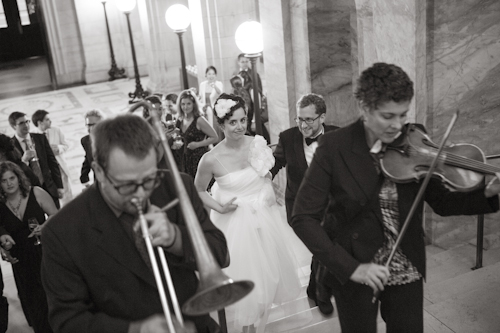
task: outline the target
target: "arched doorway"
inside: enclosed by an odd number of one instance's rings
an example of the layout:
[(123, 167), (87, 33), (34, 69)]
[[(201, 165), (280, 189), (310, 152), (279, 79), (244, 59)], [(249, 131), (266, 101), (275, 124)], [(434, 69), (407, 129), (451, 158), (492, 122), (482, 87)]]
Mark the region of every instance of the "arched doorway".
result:
[(47, 46), (41, 16), (35, 6), (35, 0), (0, 0), (0, 99), (50, 90), (53, 88), (49, 67)]

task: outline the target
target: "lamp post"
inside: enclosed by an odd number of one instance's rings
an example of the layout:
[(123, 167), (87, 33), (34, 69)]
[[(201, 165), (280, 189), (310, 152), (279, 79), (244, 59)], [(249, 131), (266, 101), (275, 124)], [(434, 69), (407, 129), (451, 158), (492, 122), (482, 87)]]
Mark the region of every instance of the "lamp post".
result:
[(148, 92), (144, 90), (141, 84), (140, 79), (134, 45), (131, 27), (130, 22), (130, 12), (134, 9), (136, 4), (136, 0), (115, 0), (115, 3), (119, 10), (123, 12), (126, 15), (129, 35), (130, 39), (134, 69), (136, 88), (134, 92), (129, 94), (130, 99), (129, 104), (135, 103), (136, 98), (143, 98), (147, 96)]
[(237, 28), (235, 35), (235, 40), (238, 47), (250, 61), (252, 65), (253, 106), (255, 116), (256, 134), (263, 135), (260, 108), (259, 97), (258, 76), (256, 62), (258, 58), (262, 55), (263, 47), (262, 27), (260, 23), (255, 21), (246, 21)]
[(111, 68), (108, 72), (109, 78), (110, 76), (109, 81), (112, 81), (119, 78), (123, 78), (126, 77), (124, 68), (118, 68), (115, 59), (114, 51), (111, 38), (108, 20), (107, 14), (106, 7), (107, 0), (98, 0), (102, 3), (104, 11), (108, 38), (109, 45), (110, 49), (111, 61)]
[(185, 6), (180, 4), (175, 4), (168, 8), (165, 14), (165, 19), (168, 26), (178, 35), (180, 48), (181, 57), (181, 61), (183, 81), (183, 89), (189, 89), (186, 67), (184, 50), (183, 41), (183, 35), (186, 30), (189, 26), (191, 21), (189, 9)]

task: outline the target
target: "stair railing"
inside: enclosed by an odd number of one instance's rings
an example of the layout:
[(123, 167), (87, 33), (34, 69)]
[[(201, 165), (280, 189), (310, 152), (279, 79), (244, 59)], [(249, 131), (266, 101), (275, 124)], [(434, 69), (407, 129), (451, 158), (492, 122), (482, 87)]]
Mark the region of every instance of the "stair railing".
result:
[[(482, 265), (483, 257), (483, 253), (484, 231), (484, 214), (481, 214), (477, 216), (477, 229), (476, 252), (476, 265), (470, 269), (475, 270), (483, 267)], [(492, 155), (486, 156), (486, 160), (491, 160), (500, 158), (500, 154), (495, 154), (497, 155)]]

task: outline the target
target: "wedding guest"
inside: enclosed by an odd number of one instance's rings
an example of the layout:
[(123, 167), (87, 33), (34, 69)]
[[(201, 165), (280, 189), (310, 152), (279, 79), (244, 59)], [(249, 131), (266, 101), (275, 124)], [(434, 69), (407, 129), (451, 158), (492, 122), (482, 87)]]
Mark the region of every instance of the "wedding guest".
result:
[(15, 131), (15, 135), (12, 138), (14, 146), (22, 153), (22, 161), (29, 166), (38, 178), (43, 189), (51, 195), (57, 208), (60, 207), (59, 199), (63, 197), (64, 189), (59, 165), (47, 139), (44, 135), (35, 133), (29, 133), (30, 127), (30, 121), (24, 113), (20, 112), (14, 112), (9, 115), (9, 122), (11, 126)]
[(223, 91), (223, 86), (222, 82), (217, 80), (217, 69), (213, 66), (208, 66), (205, 72), (206, 81), (201, 82), (199, 92), (200, 103), (208, 121), (213, 127), (216, 131), (219, 137), (221, 136), (218, 132), (218, 127), (213, 115), (213, 107), (216, 100), (220, 95)]
[(48, 322), (48, 309), (46, 297), (42, 284), (40, 272), (42, 256), (42, 246), (39, 240), (47, 215), (50, 217), (56, 213), (57, 209), (50, 195), (40, 187), (31, 185), (19, 166), (9, 161), (0, 163), (0, 214), (1, 218), (0, 227), (0, 241), (4, 249), (10, 252), (13, 274), (23, 310), (29, 322), (36, 332), (45, 333), (53, 332)]
[(81, 169), (80, 181), (84, 187), (84, 188), (88, 188), (91, 184), (89, 176), (91, 169), (92, 171), (93, 154), (92, 156), (91, 139), (90, 134), (94, 126), (99, 122), (105, 118), (105, 114), (101, 110), (97, 109), (92, 109), (85, 112), (84, 117), (85, 121), (85, 125), (89, 134), (81, 138), (81, 144), (84, 149), (85, 153), (84, 161), (83, 161)]
[(70, 178), (69, 169), (66, 162), (65, 153), (69, 148), (64, 135), (60, 128), (52, 126), (52, 122), (47, 111), (43, 110), (37, 110), (32, 116), (32, 121), (35, 126), (35, 133), (44, 134), (47, 138), (58, 163), (60, 168), (64, 191), (61, 201), (65, 203), (69, 202), (73, 197), (70, 182)]
[(208, 150), (208, 146), (217, 142), (218, 137), (214, 129), (202, 115), (195, 93), (190, 89), (182, 91), (178, 99), (177, 108), (180, 114), (175, 127), (180, 128), (180, 133), (184, 142), (182, 160), (182, 171), (194, 177), (195, 177), (199, 162), (201, 158)]

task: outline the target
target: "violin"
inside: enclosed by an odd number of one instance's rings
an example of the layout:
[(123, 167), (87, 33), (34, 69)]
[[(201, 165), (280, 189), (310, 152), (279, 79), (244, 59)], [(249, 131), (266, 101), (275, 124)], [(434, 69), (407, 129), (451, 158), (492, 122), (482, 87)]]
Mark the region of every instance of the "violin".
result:
[[(425, 177), (430, 166), (438, 151), (439, 146), (433, 142), (427, 135), (414, 124), (410, 124), (405, 134), (401, 140), (387, 146), (385, 153), (380, 162), (381, 168), (384, 174), (393, 181), (397, 183), (405, 183), (415, 181)], [(500, 168), (485, 163), (486, 158), (482, 150), (473, 144), (461, 143), (444, 147), (432, 176), (441, 179), (450, 190), (465, 192), (474, 190), (484, 185), (484, 175), (495, 175), (495, 172), (500, 172)]]

